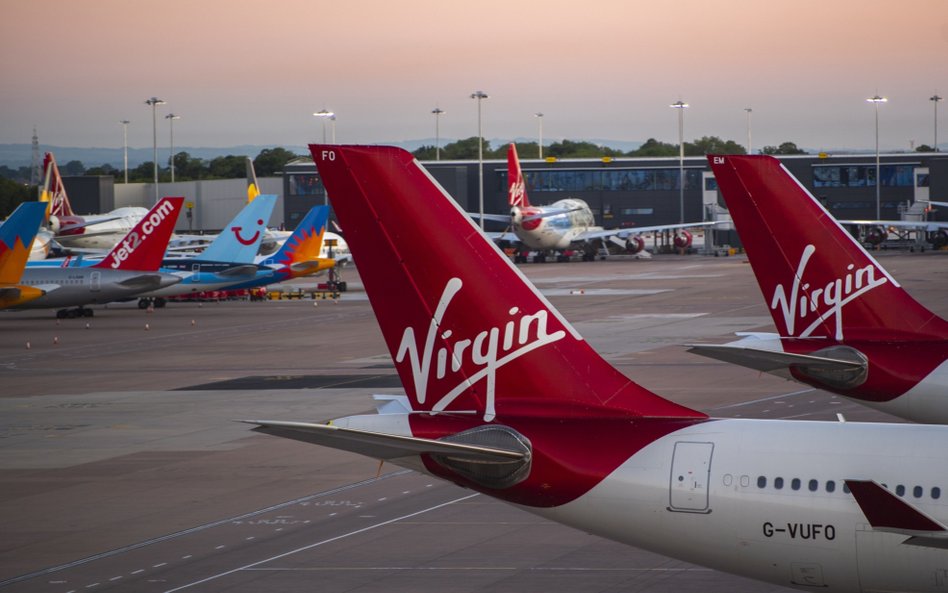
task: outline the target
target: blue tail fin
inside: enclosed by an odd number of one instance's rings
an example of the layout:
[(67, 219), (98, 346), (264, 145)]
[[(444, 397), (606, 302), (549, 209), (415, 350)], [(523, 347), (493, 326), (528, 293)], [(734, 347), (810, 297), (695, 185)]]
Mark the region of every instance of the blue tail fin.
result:
[(253, 263), (261, 244), (271, 214), (277, 199), (277, 195), (267, 194), (262, 194), (244, 207), (232, 221), (222, 230), (220, 234), (196, 259), (202, 261), (214, 261), (246, 264)]
[(328, 223), (329, 206), (315, 206), (309, 210), (295, 230), (272, 257), (272, 261), (286, 265), (319, 258), (325, 231)]

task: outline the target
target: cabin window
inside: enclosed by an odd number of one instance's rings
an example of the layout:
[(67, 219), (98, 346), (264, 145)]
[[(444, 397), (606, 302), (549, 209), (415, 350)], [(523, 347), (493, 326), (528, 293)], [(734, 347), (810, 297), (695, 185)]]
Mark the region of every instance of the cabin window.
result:
[(906, 490), (905, 486), (900, 484), (896, 487), (895, 491), (896, 493), (899, 497), (903, 497), (905, 494)]
[(916, 498), (921, 498), (923, 495), (923, 488), (920, 486), (915, 486), (913, 489), (913, 496)]
[(808, 488), (811, 492), (815, 492), (818, 490), (819, 484), (817, 480), (813, 479), (811, 479), (808, 483)]
[(801, 480), (798, 478), (793, 478), (791, 481), (791, 486), (792, 490), (796, 491), (800, 489), (801, 485)]
[(931, 490), (931, 497), (934, 499), (939, 499), (940, 497), (940, 488), (938, 487), (933, 487)]
[(835, 492), (836, 486), (834, 481), (831, 480), (826, 482), (825, 487), (826, 492), (831, 493)]
[(784, 481), (782, 477), (778, 477), (774, 479), (774, 488), (778, 490), (782, 489)]
[(757, 487), (762, 489), (767, 487), (767, 478), (764, 476), (759, 476), (757, 479)]

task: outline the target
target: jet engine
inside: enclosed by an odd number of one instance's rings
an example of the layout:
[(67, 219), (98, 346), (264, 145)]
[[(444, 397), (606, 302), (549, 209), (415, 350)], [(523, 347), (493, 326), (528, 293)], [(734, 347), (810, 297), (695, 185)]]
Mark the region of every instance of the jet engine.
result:
[(689, 231), (685, 230), (680, 230), (674, 237), (673, 243), (676, 248), (681, 249), (685, 249), (691, 246), (693, 241), (693, 236)]
[(873, 246), (876, 246), (880, 244), (886, 239), (888, 234), (886, 230), (882, 227), (873, 227), (867, 230), (865, 236), (865, 242)]
[(645, 247), (645, 241), (641, 236), (637, 235), (631, 235), (627, 240), (625, 244), (625, 249), (627, 253), (632, 254), (637, 254), (643, 251)]

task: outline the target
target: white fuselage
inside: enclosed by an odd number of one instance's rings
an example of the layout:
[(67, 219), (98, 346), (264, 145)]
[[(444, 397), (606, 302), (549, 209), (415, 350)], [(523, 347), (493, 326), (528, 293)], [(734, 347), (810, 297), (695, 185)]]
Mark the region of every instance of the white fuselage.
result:
[[(512, 229), (520, 241), (531, 250), (546, 251), (567, 249), (583, 233), (601, 229), (595, 226), (595, 221), (589, 206), (581, 199), (565, 199), (545, 207), (512, 207), (511, 212)], [(550, 215), (543, 215), (551, 211), (560, 213)], [(540, 216), (531, 220), (530, 217)]]
[(122, 207), (102, 215), (89, 215), (71, 218), (84, 220), (87, 225), (73, 233), (69, 231), (70, 226), (64, 221), (55, 238), (58, 243), (67, 248), (96, 249), (110, 249), (127, 235), (144, 216), (148, 214), (148, 209), (139, 207)]
[[(888, 591), (943, 592), (948, 582), (948, 549), (903, 544), (908, 535), (874, 531), (843, 480), (876, 480), (935, 520), (948, 523), (948, 428), (939, 426), (770, 420), (720, 419), (689, 426), (659, 438), (634, 454), (588, 492), (561, 506), (546, 508), (523, 506), (525, 510), (604, 537), (705, 566), (785, 586), (833, 592)], [(406, 417), (400, 414), (339, 418), (333, 425), (404, 434), (410, 433)], [(423, 467), (417, 458), (405, 458), (399, 463), (417, 469)]]
[(17, 306), (16, 308), (29, 309), (66, 307), (105, 303), (133, 297), (145, 291), (177, 284), (181, 279), (174, 275), (157, 272), (145, 272), (91, 268), (29, 267), (23, 271), (20, 283), (29, 286), (38, 287), (48, 291), (45, 295)]

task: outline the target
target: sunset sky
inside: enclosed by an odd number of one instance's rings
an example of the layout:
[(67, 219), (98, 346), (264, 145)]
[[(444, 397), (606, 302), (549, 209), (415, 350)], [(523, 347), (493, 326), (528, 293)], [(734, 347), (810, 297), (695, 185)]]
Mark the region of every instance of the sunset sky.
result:
[[(301, 145), (321, 139), (322, 126), (312, 113), (326, 108), (337, 113), (336, 140), (346, 143), (379, 143), (434, 137), (436, 123), (430, 110), (441, 107), (441, 138), (466, 138), (477, 134), (475, 89), (491, 95), (482, 105), (485, 138), (537, 138), (537, 112), (542, 112), (544, 141), (567, 139), (660, 140), (677, 144), (677, 114), (668, 104), (681, 99), (690, 104), (684, 115), (686, 141), (709, 134), (747, 143), (747, 107), (752, 108), (753, 147), (789, 141), (812, 149), (874, 148), (874, 106), (864, 100), (877, 93), (890, 100), (879, 108), (882, 150), (933, 142), (933, 93), (948, 96), (948, 0), (753, 0), (645, 2), (630, 0), (477, 0), (328, 1), (168, 0), (158, 3), (117, 0), (36, 1), (2, 0), (3, 18), (0, 24), (0, 109), (0, 143), (29, 143), (34, 124), (44, 145), (121, 147), (123, 119), (129, 119), (129, 146), (152, 146), (151, 110), (143, 101), (154, 95), (169, 102), (159, 108), (159, 144), (169, 142), (168, 112), (181, 115), (174, 128), (176, 146), (229, 146), (239, 144)], [(940, 142), (948, 142), (948, 103), (939, 104)]]

